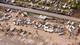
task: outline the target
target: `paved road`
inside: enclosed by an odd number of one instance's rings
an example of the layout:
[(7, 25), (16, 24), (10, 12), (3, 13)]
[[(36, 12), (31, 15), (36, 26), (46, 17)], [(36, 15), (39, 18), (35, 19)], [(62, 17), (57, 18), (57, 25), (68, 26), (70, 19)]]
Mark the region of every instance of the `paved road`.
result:
[(71, 17), (62, 15), (61, 14), (51, 13), (43, 11), (33, 9), (27, 8), (16, 6), (5, 4), (0, 3), (0, 6), (6, 7), (10, 8), (17, 9), (24, 11), (35, 13), (42, 14), (49, 16), (56, 17), (58, 18), (71, 20), (80, 22), (80, 19), (78, 18)]

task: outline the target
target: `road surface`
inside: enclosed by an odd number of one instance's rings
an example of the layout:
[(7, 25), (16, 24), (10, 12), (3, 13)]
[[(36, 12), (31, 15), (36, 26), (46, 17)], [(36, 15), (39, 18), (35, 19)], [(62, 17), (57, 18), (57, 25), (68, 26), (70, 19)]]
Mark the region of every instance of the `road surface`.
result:
[(44, 11), (37, 10), (29, 8), (19, 7), (20, 6), (15, 6), (7, 4), (4, 4), (0, 3), (0, 6), (7, 7), (9, 8), (18, 9), (22, 11), (25, 11), (34, 13), (41, 14), (49, 16), (56, 17), (58, 18), (71, 20), (75, 21), (80, 22), (80, 19), (78, 18), (67, 16), (59, 14), (46, 12)]

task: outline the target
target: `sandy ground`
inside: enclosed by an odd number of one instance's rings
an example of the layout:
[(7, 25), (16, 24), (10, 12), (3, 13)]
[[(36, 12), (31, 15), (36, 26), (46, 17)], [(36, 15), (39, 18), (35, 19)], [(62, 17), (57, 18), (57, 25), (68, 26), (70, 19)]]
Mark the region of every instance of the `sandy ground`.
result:
[[(49, 33), (42, 30), (36, 29), (33, 28), (31, 25), (28, 26), (28, 25), (27, 26), (19, 26), (19, 25), (16, 25), (13, 23), (13, 19), (15, 19), (16, 16), (18, 15), (18, 16), (21, 17), (21, 16), (19, 16), (19, 14), (18, 13), (9, 13), (10, 15), (12, 15), (12, 18), (10, 20), (7, 20), (7, 21), (0, 21), (0, 23), (1, 24), (0, 27), (4, 27), (5, 29), (7, 27), (10, 25), (10, 27), (16, 27), (17, 29), (23, 29), (23, 30), (26, 30), (27, 32), (30, 32), (31, 34), (28, 34), (26, 37), (20, 36), (20, 35), (10, 35), (9, 33), (8, 35), (5, 32), (0, 31), (0, 45), (80, 45), (80, 34), (78, 36), (72, 37), (70, 39), (68, 35), (62, 35), (62, 36), (58, 35), (57, 33)], [(7, 26), (5, 27), (5, 26)], [(1, 30), (1, 28), (0, 29)]]

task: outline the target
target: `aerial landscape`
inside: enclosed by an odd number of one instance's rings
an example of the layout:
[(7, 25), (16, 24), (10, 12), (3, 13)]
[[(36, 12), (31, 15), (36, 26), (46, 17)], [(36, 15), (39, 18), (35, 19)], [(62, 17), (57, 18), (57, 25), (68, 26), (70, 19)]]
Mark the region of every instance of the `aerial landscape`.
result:
[(80, 0), (0, 0), (0, 45), (80, 45)]

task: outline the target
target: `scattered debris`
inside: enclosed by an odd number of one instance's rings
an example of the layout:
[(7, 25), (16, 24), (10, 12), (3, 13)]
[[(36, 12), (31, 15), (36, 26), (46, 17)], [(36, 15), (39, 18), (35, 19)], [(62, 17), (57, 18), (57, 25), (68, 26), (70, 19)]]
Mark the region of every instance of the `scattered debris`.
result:
[(76, 23), (72, 21), (68, 21), (67, 24), (66, 28), (67, 28), (71, 35), (77, 35), (79, 27), (80, 26)]
[[(57, 18), (55, 17), (51, 17), (39, 14), (34, 14), (30, 12), (29, 13), (29, 15), (28, 13), (29, 12), (20, 11), (22, 10), (18, 10), (14, 9), (16, 10), (13, 9), (13, 10), (9, 8), (5, 8), (7, 9), (4, 11), (3, 10), (4, 14), (1, 14), (0, 17), (0, 33), (2, 33), (1, 36), (4, 32), (5, 34), (4, 33), (5, 37), (7, 34), (7, 38), (9, 36), (15, 37), (16, 41), (17, 39), (23, 42), (28, 45), (58, 45), (56, 44), (52, 44), (56, 42), (57, 44), (59, 41), (63, 40), (61, 41), (65, 41), (64, 39), (66, 39), (66, 43), (67, 42), (68, 44), (67, 38), (65, 38), (64, 33), (65, 35), (66, 31), (69, 33), (70, 36), (79, 36), (77, 35), (80, 28), (80, 23), (79, 23), (75, 21), (64, 19)], [(73, 10), (72, 8), (71, 10), (71, 6), (73, 6), (67, 3), (62, 3), (62, 0), (58, 1), (59, 0), (39, 0), (41, 1), (37, 0), (29, 0), (30, 2), (30, 7), (34, 7), (36, 6), (39, 8), (37, 9), (45, 10), (49, 11), (47, 10), (55, 12), (56, 11), (57, 13), (63, 13), (63, 11), (65, 15), (66, 14), (70, 15)], [(15, 2), (16, 4), (15, 0), (11, 0), (12, 4), (13, 3)], [(54, 42), (50, 42), (51, 40), (53, 41), (54, 39), (58, 39), (56, 40)], [(24, 5), (24, 4), (22, 1), (21, 4), (23, 4), (23, 6), (26, 6), (27, 4)], [(41, 40), (45, 38), (45, 39), (47, 41)], [(75, 38), (78, 40), (79, 37)], [(74, 42), (73, 38), (72, 41), (73, 43)], [(30, 15), (31, 15), (33, 16), (29, 16), (30, 13)], [(69, 40), (70, 42), (69, 43), (71, 42), (70, 40), (71, 40), (72, 39)], [(42, 4), (39, 4), (40, 2)], [(38, 29), (39, 31), (39, 32), (37, 31)], [(35, 40), (32, 40), (33, 38)], [(51, 7), (48, 6), (50, 5)], [(39, 3), (37, 3), (38, 1)], [(56, 10), (54, 11), (52, 10)], [(15, 15), (16, 13), (16, 17)], [(64, 29), (66, 28), (66, 30)], [(31, 37), (32, 39), (30, 39)], [(56, 41), (58, 40), (58, 42)], [(64, 43), (63, 45), (65, 45)], [(45, 34), (47, 35), (44, 35)], [(57, 34), (59, 35), (56, 35)], [(61, 36), (62, 35), (64, 36)], [(50, 38), (50, 41), (49, 40)]]
[(31, 25), (32, 23), (31, 19), (27, 18), (28, 19), (17, 19), (15, 23), (17, 24), (15, 25)]
[(9, 20), (12, 16), (7, 14), (3, 14), (5, 15), (2, 15), (0, 19), (1, 21), (4, 20)]
[(26, 12), (24, 12), (20, 15), (24, 16), (28, 16), (28, 13)]
[(64, 31), (64, 26), (62, 25), (51, 25), (46, 22), (47, 23), (44, 23), (36, 22), (34, 26), (34, 28), (40, 29), (46, 31), (47, 32), (54, 33), (52, 32), (62, 34)]
[(37, 18), (44, 19), (44, 20), (49, 17), (41, 15)]

